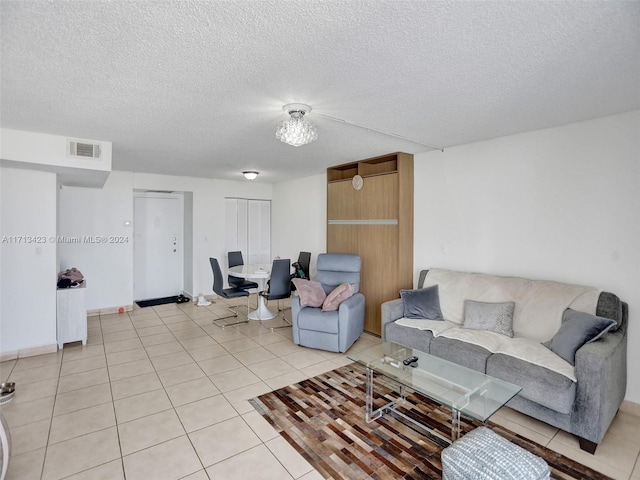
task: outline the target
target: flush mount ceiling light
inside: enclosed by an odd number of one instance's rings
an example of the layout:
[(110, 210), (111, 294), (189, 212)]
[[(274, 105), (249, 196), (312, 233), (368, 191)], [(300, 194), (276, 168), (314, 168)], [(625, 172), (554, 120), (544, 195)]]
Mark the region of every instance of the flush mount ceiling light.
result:
[(253, 180), (258, 177), (259, 172), (253, 171), (243, 171), (242, 173), (247, 180)]
[(283, 107), (283, 111), (287, 112), (291, 117), (287, 120), (283, 121), (276, 132), (276, 137), (283, 142), (296, 147), (310, 143), (318, 138), (317, 132), (315, 126), (303, 117), (312, 110), (310, 106), (303, 104), (288, 104)]

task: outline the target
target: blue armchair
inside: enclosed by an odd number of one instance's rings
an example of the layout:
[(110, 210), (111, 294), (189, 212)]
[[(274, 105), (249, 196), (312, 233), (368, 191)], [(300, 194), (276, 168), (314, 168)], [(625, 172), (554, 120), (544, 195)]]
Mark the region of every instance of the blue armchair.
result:
[(319, 254), (317, 261), (317, 272), (315, 280), (321, 283), (325, 293), (329, 294), (334, 288), (343, 283), (349, 283), (355, 285), (355, 294), (341, 303), (337, 311), (322, 312), (321, 308), (301, 307), (299, 297), (292, 297), (292, 329), (294, 343), (302, 346), (343, 353), (347, 351), (363, 332), (364, 328), (365, 304), (365, 296), (359, 292), (361, 261), (359, 255), (345, 254)]

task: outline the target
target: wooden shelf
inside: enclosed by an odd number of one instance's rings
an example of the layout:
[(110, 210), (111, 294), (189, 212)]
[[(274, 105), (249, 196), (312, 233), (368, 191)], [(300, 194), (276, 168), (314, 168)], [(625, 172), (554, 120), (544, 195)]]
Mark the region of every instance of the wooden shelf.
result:
[(350, 180), (357, 174), (366, 177), (374, 176), (383, 174), (396, 173), (398, 170), (398, 156), (403, 154), (394, 153), (393, 154), (340, 165), (327, 168), (327, 181), (330, 183), (339, 181)]
[(347, 180), (351, 180), (358, 172), (358, 164), (356, 163), (347, 164), (328, 168), (327, 171), (327, 176), (328, 182), (340, 181)]
[(397, 161), (397, 155), (381, 157), (364, 161), (363, 161), (358, 164), (359, 168), (359, 172), (361, 176), (365, 177), (383, 174), (394, 173), (398, 172)]

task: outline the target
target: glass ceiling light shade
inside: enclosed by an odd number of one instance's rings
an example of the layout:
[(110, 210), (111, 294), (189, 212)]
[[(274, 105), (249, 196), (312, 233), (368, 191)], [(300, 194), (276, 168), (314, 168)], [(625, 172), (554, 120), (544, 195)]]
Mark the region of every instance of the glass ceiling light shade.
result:
[(259, 172), (253, 171), (243, 171), (242, 173), (247, 180), (253, 180), (258, 177)]
[(317, 139), (318, 135), (315, 126), (304, 118), (305, 114), (311, 111), (311, 107), (303, 104), (286, 104), (283, 108), (291, 117), (287, 120), (283, 121), (276, 132), (276, 136), (280, 141), (296, 147), (310, 143)]

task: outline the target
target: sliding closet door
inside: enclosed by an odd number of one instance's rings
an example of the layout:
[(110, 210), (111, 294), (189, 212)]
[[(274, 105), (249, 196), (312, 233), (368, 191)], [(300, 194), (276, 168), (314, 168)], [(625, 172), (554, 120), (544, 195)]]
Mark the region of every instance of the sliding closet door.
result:
[(270, 263), (271, 259), (270, 243), (271, 239), (271, 201), (239, 198), (225, 198), (226, 215), (225, 224), (225, 252), (241, 250), (245, 264)]

